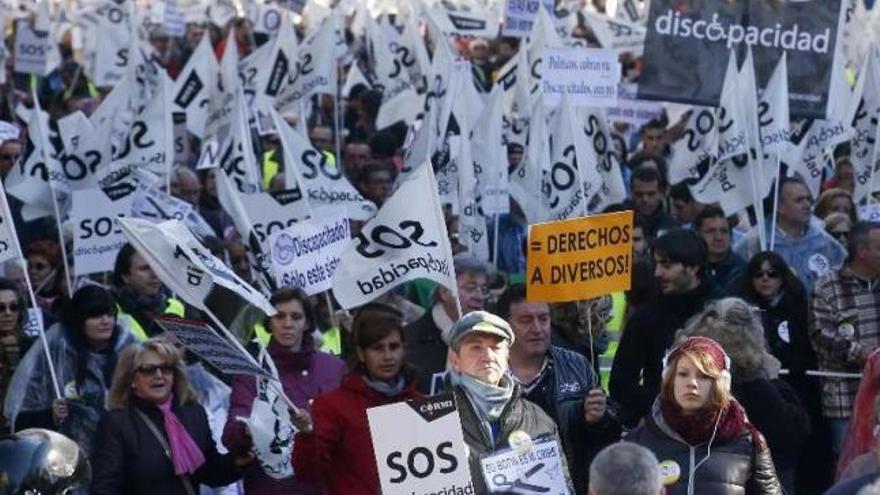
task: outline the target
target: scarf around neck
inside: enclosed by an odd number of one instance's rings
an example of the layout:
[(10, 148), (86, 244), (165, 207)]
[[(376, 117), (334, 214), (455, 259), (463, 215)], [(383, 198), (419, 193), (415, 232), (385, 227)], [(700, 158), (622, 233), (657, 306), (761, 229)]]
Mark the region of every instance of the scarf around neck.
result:
[(373, 380), (364, 374), (363, 379), (367, 386), (379, 393), (387, 397), (396, 397), (402, 394), (406, 384), (406, 381), (402, 373), (397, 375), (397, 378), (394, 383), (390, 383), (379, 380)]
[(163, 416), (165, 430), (171, 452), (172, 461), (176, 475), (193, 474), (205, 461), (204, 455), (200, 449), (172, 410), (172, 395), (167, 400), (157, 405)]
[(514, 389), (514, 381), (505, 375), (496, 387), (481, 381), (469, 375), (460, 373), (451, 369), (447, 371), (451, 385), (462, 387), (481, 420), (491, 433), (489, 424), (499, 419), (505, 407), (512, 397)]
[(711, 440), (715, 443), (723, 444), (735, 440), (742, 432), (744, 428), (748, 429), (756, 446), (761, 450), (764, 444), (762, 438), (755, 428), (747, 419), (744, 409), (735, 399), (731, 399), (728, 407), (722, 410), (712, 409), (704, 409), (692, 414), (686, 415), (678, 404), (659, 397), (659, 408), (664, 422), (689, 445), (694, 446), (707, 443)]

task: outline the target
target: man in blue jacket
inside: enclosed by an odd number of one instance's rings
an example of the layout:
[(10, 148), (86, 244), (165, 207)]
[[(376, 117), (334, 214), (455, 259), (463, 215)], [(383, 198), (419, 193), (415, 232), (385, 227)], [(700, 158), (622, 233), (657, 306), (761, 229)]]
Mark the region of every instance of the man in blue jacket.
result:
[(551, 345), (551, 320), (549, 304), (527, 301), (525, 285), (513, 284), (502, 293), (497, 304), (497, 313), (509, 323), (516, 337), (510, 351), (509, 363), (510, 373), (522, 388), (523, 397), (536, 404), (557, 423), (577, 494), (585, 493), (588, 486), (589, 466), (596, 454), (604, 447), (620, 439), (621, 429), (618, 423), (608, 412), (605, 395), (599, 384), (599, 377), (581, 354)]

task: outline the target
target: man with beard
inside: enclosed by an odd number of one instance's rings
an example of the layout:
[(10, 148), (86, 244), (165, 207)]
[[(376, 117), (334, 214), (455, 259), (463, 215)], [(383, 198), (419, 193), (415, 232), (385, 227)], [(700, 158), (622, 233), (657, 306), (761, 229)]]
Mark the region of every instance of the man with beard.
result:
[(660, 296), (638, 308), (628, 319), (613, 363), (609, 386), (612, 398), (622, 405), (621, 418), (627, 425), (633, 425), (647, 414), (659, 390), (661, 379), (663, 355), (672, 344), (675, 332), (692, 316), (702, 310), (707, 301), (721, 297), (715, 286), (708, 281), (705, 270), (707, 254), (705, 243), (696, 232), (676, 228), (658, 238), (653, 246), (654, 276), (661, 291)]

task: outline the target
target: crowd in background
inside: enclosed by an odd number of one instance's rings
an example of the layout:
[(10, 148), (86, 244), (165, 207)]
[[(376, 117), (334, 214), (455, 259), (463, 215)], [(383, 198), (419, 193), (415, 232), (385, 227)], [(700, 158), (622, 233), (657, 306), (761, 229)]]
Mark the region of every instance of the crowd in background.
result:
[[(628, 200), (605, 211), (634, 210), (632, 284), (630, 291), (577, 302), (548, 304), (527, 301), (525, 285), (527, 221), (516, 202), (487, 229), (496, 239), (491, 265), (472, 256), (458, 240), (457, 217), (446, 211), (458, 293), (423, 279), (408, 283), (353, 311), (341, 310), (328, 293), (310, 297), (291, 287), (273, 291), (270, 300), (277, 312), (270, 317), (219, 289), (206, 302), (255, 358), (265, 346), (285, 391), (295, 405), (294, 476), (279, 481), (267, 475), (253, 456), (251, 435), (243, 422), (260, 391), (253, 375), (232, 377), (181, 348), (154, 321), (161, 316), (210, 321), (203, 313), (173, 296), (132, 245), (121, 248), (112, 273), (79, 280), (71, 295), (54, 218), (24, 222), (21, 201), (9, 199), (62, 399), (57, 399), (42, 343), (28, 321), (28, 299), (20, 267), (8, 263), (0, 280), (0, 427), (7, 433), (33, 427), (56, 430), (73, 439), (92, 460), (91, 493), (194, 493), (209, 486), (217, 493), (377, 494), (379, 483), (365, 409), (449, 390), (456, 395), (477, 494), (485, 491), (478, 457), (509, 446), (512, 431), (557, 438), (563, 447), (567, 484), (578, 493), (625, 493), (644, 468), (646, 479), (659, 478), (656, 460), (620, 440), (648, 448), (656, 459), (681, 467), (676, 479), (663, 478), (668, 493), (822, 493), (838, 481), (831, 493), (854, 493), (880, 478), (880, 399), (880, 227), (853, 202), (854, 179), (848, 144), (837, 145), (818, 198), (800, 177), (784, 175), (765, 202), (765, 212), (775, 212), (774, 244), (761, 251), (753, 208), (731, 217), (717, 205), (696, 203), (686, 184), (669, 184), (670, 144), (681, 137), (683, 121), (671, 121), (665, 113), (641, 126), (613, 125)], [(306, 124), (311, 143), (335, 163), (363, 196), (380, 207), (390, 196), (403, 163), (408, 126), (374, 127), (382, 93), (361, 84), (343, 102), (339, 157), (335, 146), (334, 97), (318, 95)], [(51, 123), (75, 110), (93, 111), (107, 92), (89, 83), (65, 39), (60, 67), (40, 81), (10, 72), (0, 119), (20, 128), (20, 137), (0, 142), (0, 176), (4, 177), (26, 154), (27, 126), (12, 112), (16, 102), (29, 102), (32, 83)], [(257, 286), (245, 243), (217, 198), (216, 169), (195, 170), (200, 143), (194, 138), (171, 172), (169, 193), (195, 207), (214, 232), (204, 244), (243, 280)], [(175, 78), (204, 35), (222, 56), (227, 32), (210, 24), (188, 23), (184, 37), (169, 37), (157, 28), (150, 36), (155, 59)], [(459, 55), (471, 61), (475, 85), (488, 91), (499, 68), (517, 52), (517, 39), (456, 39)], [(276, 134), (255, 140), (264, 182), (270, 191), (283, 188), (284, 160)], [(229, 25), (242, 58), (268, 39), (239, 18)], [(365, 41), (347, 32), (348, 62), (367, 66)], [(510, 170), (524, 160), (524, 147), (513, 143), (506, 148)], [(581, 22), (573, 35), (596, 47), (596, 36)], [(624, 77), (637, 81), (639, 61), (624, 59)]]

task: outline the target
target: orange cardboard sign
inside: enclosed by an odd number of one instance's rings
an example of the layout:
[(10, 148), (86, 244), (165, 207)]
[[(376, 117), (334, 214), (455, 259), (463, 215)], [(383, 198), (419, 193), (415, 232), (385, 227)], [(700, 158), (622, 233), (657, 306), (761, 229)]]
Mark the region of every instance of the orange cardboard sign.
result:
[(528, 301), (559, 302), (583, 300), (629, 289), (631, 284), (633, 211), (628, 211), (529, 225), (527, 267), (527, 297)]

